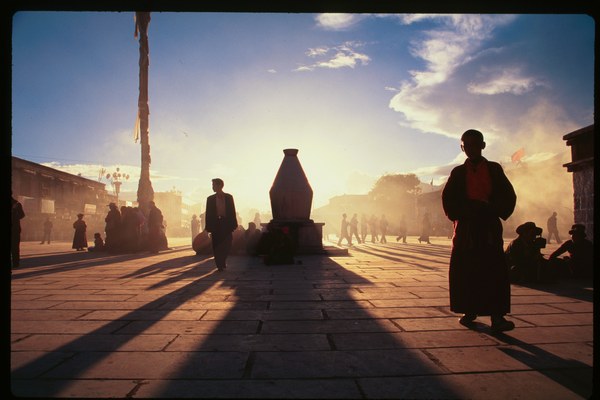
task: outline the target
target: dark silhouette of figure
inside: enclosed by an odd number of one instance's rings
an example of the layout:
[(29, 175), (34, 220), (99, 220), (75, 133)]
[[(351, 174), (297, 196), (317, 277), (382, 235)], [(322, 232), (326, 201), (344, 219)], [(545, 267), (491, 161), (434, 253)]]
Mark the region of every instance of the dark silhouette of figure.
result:
[(352, 241), (348, 231), (349, 227), (349, 224), (347, 220), (347, 214), (343, 212), (342, 219), (340, 229), (340, 234), (338, 242), (339, 247), (342, 243), (342, 239), (346, 239), (350, 247), (352, 245)]
[(550, 244), (551, 242), (551, 238), (554, 236), (556, 243), (561, 244), (562, 242), (559, 236), (558, 228), (557, 223), (557, 213), (553, 211), (553, 214), (548, 218), (547, 222), (547, 226), (548, 234), (547, 243)]
[(254, 217), (253, 222), (255, 226), (256, 229), (261, 230), (261, 217), (259, 212), (256, 212)]
[(94, 232), (94, 245), (89, 247), (88, 246), (88, 251), (91, 252), (96, 252), (103, 251), (105, 250), (104, 243), (104, 242), (100, 233), (96, 232), (95, 234)]
[(510, 278), (513, 283), (521, 283), (546, 282), (556, 280), (556, 274), (551, 270), (548, 262), (541, 253), (541, 249), (545, 247), (546, 243), (545, 239), (541, 237), (542, 232), (542, 228), (536, 226), (535, 223), (530, 221), (520, 225), (516, 230), (518, 236), (509, 243), (505, 251), (507, 262), (510, 272)]
[(246, 254), (249, 255), (254, 256), (258, 254), (258, 247), (261, 237), (262, 233), (260, 229), (257, 229), (256, 222), (249, 222), (248, 225), (248, 229), (244, 232), (245, 236)]
[(246, 239), (245, 230), (242, 225), (238, 225), (238, 226), (232, 233), (232, 243), (231, 254), (238, 255), (242, 255), (246, 253)]
[(161, 250), (165, 250), (165, 241), (166, 237), (164, 231), (164, 219), (161, 211), (156, 205), (154, 201), (150, 201), (149, 205), (150, 203), (148, 218), (148, 235), (147, 242), (149, 251), (153, 253), (157, 253)]
[(206, 210), (206, 230), (210, 233), (215, 263), (218, 271), (222, 271), (227, 268), (226, 261), (232, 246), (232, 233), (238, 226), (233, 195), (223, 192), (224, 182), (219, 178), (212, 179), (212, 188), (215, 194), (207, 197)]
[[(136, 229), (137, 242), (134, 247), (138, 250), (142, 250), (147, 237), (147, 230), (146, 217), (142, 211), (139, 207), (133, 207), (132, 212), (135, 217), (136, 221), (135, 223)], [(132, 226), (134, 223), (132, 220)]]
[(132, 251), (139, 251), (141, 247), (142, 242), (140, 217), (138, 211), (133, 207), (127, 207), (127, 212), (125, 218), (123, 219), (123, 223), (125, 226), (125, 231), (130, 237), (128, 238), (129, 248)]
[(374, 243), (378, 242), (378, 220), (377, 218), (373, 213), (369, 220), (369, 224), (368, 225), (371, 232), (371, 239), (372, 243)]
[(289, 228), (286, 226), (270, 229), (264, 237), (264, 241), (261, 246), (265, 252), (264, 261), (265, 265), (277, 265), (294, 264), (294, 256), (295, 250), (293, 240), (290, 234)]
[(11, 268), (18, 268), (20, 265), (20, 249), (21, 221), (25, 216), (25, 214), (21, 203), (13, 197), (11, 195), (11, 259), (12, 261)]
[(358, 223), (359, 225), (357, 214), (355, 213), (351, 219), (349, 224), (350, 228), (350, 239), (351, 241), (353, 237), (356, 237), (356, 239), (359, 244), (362, 242), (358, 232)]
[(191, 222), (191, 228), (192, 244), (196, 237), (200, 232), (200, 221), (197, 216), (196, 214), (193, 214)]
[(402, 243), (407, 243), (406, 239), (407, 237), (407, 226), (406, 222), (405, 215), (402, 215), (398, 228), (398, 235), (396, 238), (397, 243), (400, 239), (402, 239)]
[(468, 129), (461, 137), (461, 147), (467, 157), (466, 161), (452, 170), (442, 193), (442, 201), (444, 212), (454, 225), (449, 272), (450, 307), (453, 312), (465, 314), (460, 319), (461, 324), (468, 326), (479, 316), (491, 316), (491, 326), (493, 333), (514, 329), (514, 323), (505, 319), (505, 315), (510, 312), (510, 290), (509, 273), (504, 252), (501, 219), (505, 220), (513, 213), (516, 203), (516, 194), (512, 185), (506, 176), (500, 164), (485, 159), (482, 155), (485, 144), (482, 132)]
[(366, 239), (368, 232), (368, 224), (369, 222), (366, 215), (364, 214), (362, 214), (361, 219), (361, 224), (360, 222), (361, 228), (361, 237), (363, 244), (366, 240)]
[(49, 217), (47, 217), (43, 225), (43, 236), (42, 240), (39, 244), (44, 244), (45, 243), (50, 244), (52, 228), (53, 228), (53, 224)]
[[(590, 240), (586, 239), (587, 236), (585, 226), (581, 224), (574, 224), (569, 232), (571, 239), (566, 241), (548, 257), (550, 262), (560, 270), (564, 271), (568, 271), (568, 275), (578, 278), (593, 278), (593, 265), (594, 249), (593, 244)], [(559, 256), (567, 252), (570, 255), (560, 258)]]
[(105, 219), (105, 246), (106, 250), (111, 252), (119, 250), (120, 235), (121, 225), (121, 214), (115, 203), (111, 202), (108, 206), (109, 207), (109, 211)]
[(431, 222), (429, 217), (429, 213), (425, 213), (423, 217), (422, 224), (422, 228), (420, 237), (418, 238), (419, 242), (419, 243), (424, 242), (431, 244), (430, 240), (430, 236), (431, 230), (432, 229)]
[(387, 243), (386, 235), (387, 233), (388, 226), (388, 222), (385, 216), (386, 215), (382, 215), (380, 219), (379, 225), (381, 234), (380, 243)]
[(82, 251), (88, 247), (87, 238), (86, 232), (87, 226), (84, 220), (83, 221), (84, 214), (79, 213), (77, 216), (78, 219), (73, 223), (73, 227), (75, 230), (72, 244), (72, 248), (78, 251)]

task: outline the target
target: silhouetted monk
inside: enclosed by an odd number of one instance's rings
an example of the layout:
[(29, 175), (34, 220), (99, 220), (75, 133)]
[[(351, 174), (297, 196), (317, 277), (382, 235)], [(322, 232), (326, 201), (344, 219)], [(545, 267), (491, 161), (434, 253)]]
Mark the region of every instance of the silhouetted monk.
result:
[(466, 153), (467, 159), (464, 164), (454, 168), (442, 192), (443, 209), (448, 218), (454, 222), (454, 230), (449, 273), (450, 307), (453, 312), (465, 314), (460, 319), (461, 324), (468, 326), (479, 316), (491, 316), (492, 332), (499, 332), (514, 329), (514, 323), (505, 319), (504, 315), (510, 312), (510, 292), (509, 273), (503, 249), (502, 225), (500, 218), (505, 220), (513, 213), (516, 203), (516, 195), (512, 185), (506, 176), (500, 164), (485, 159), (481, 154), (485, 146), (483, 134), (476, 130), (467, 130), (461, 137), (461, 149)]
[(207, 198), (206, 209), (206, 231), (210, 232), (214, 257), (216, 266), (220, 272), (227, 268), (226, 261), (232, 246), (232, 233), (238, 226), (233, 195), (223, 192), (224, 182), (219, 177), (212, 180), (212, 188), (215, 193)]
[(88, 247), (86, 230), (87, 226), (84, 220), (83, 221), (84, 214), (80, 213), (76, 215), (78, 219), (73, 223), (73, 227), (75, 230), (72, 244), (72, 248), (78, 251), (82, 251)]

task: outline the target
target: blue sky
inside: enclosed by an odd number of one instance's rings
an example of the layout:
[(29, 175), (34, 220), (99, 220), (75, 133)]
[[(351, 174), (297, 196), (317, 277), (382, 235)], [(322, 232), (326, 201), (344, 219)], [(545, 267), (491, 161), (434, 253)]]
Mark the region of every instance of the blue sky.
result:
[[(443, 184), (451, 167), (463, 161), (458, 137), (468, 128), (480, 129), (486, 137), (486, 157), (510, 165), (510, 155), (523, 146), (526, 160), (533, 162), (570, 151), (562, 139), (562, 135), (593, 123), (594, 101), (594, 21), (590, 16), (559, 14), (496, 15), (474, 14), (465, 15), (154, 12), (149, 27), (150, 66), (149, 79), (151, 178), (155, 191), (180, 190), (188, 202), (202, 202), (210, 192), (210, 179), (219, 176), (225, 180), (225, 190), (235, 195), (238, 207), (270, 211), (268, 193), (286, 148), (299, 148), (298, 156), (314, 191), (313, 207), (323, 206), (332, 195), (367, 193), (379, 176), (388, 173), (416, 173), (423, 182)], [(139, 173), (140, 147), (132, 138), (137, 110), (139, 43), (134, 37), (134, 12), (55, 12), (23, 11), (14, 14), (12, 38), (12, 155), (98, 180), (100, 168), (113, 172), (117, 167), (131, 176), (121, 189), (136, 192)]]

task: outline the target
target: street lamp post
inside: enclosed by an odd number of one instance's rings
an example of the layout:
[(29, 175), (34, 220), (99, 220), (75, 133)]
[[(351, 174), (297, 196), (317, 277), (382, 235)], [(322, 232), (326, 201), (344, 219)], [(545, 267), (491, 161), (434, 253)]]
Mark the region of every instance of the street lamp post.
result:
[(106, 176), (106, 179), (110, 181), (114, 189), (114, 192), (116, 196), (117, 200), (117, 206), (119, 203), (119, 198), (120, 188), (122, 183), (122, 179), (127, 180), (129, 179), (129, 174), (121, 173), (119, 167), (117, 167), (115, 171), (111, 174), (109, 172)]

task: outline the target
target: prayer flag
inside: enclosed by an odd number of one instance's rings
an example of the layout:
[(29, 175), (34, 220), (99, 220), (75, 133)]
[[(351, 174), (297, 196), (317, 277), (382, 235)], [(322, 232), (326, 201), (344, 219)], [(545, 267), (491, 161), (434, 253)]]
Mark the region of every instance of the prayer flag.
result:
[(136, 144), (139, 139), (140, 135), (140, 118), (139, 111), (138, 109), (134, 130), (134, 140)]
[(519, 163), (521, 159), (524, 155), (525, 153), (524, 148), (521, 148), (516, 151), (516, 152), (512, 154), (511, 159), (513, 163)]

